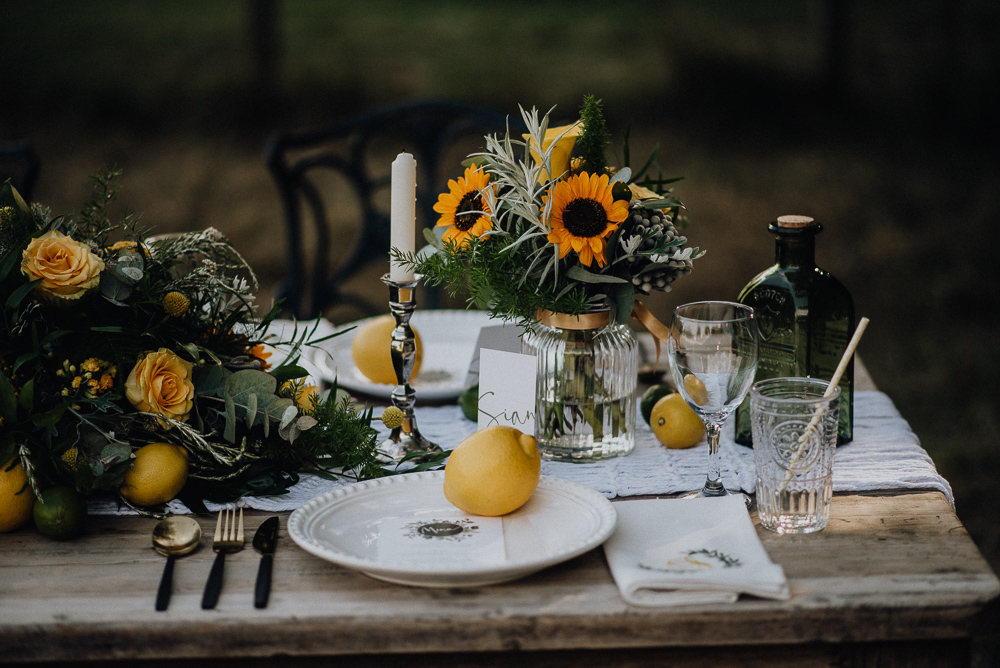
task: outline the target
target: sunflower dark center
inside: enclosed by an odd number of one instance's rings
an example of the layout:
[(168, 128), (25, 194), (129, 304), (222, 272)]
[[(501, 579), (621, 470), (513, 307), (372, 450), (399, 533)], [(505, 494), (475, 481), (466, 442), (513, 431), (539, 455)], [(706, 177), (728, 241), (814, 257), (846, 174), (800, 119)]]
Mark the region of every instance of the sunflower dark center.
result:
[(480, 214), (483, 210), (483, 204), (481, 194), (475, 191), (471, 191), (464, 194), (456, 209), (455, 216), (455, 227), (463, 231), (469, 231), (474, 225)]
[(562, 214), (563, 224), (568, 231), (575, 236), (584, 238), (598, 236), (605, 231), (609, 223), (604, 207), (598, 202), (589, 198), (577, 198), (568, 203)]

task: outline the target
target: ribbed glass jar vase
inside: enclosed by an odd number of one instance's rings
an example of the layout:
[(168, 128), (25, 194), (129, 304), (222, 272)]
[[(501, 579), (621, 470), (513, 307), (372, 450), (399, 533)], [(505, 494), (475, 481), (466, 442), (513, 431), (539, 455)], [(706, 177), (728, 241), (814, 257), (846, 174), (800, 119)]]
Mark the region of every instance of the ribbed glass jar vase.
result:
[(607, 311), (586, 313), (578, 317), (543, 312), (534, 327), (527, 330), (522, 339), (522, 352), (537, 355), (535, 434), (542, 457), (547, 460), (581, 462), (612, 458), (629, 454), (635, 445), (637, 366), (638, 343), (633, 331), (626, 325), (610, 322)]

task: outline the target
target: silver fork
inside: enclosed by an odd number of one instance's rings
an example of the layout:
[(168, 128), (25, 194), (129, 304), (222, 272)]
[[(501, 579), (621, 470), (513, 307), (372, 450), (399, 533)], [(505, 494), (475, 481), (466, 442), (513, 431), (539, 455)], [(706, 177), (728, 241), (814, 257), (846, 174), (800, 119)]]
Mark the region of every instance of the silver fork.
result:
[(217, 604), (222, 587), (225, 557), (227, 553), (236, 552), (242, 549), (244, 544), (244, 529), (242, 507), (239, 511), (238, 528), (236, 522), (236, 509), (223, 509), (219, 513), (212, 546), (217, 555), (213, 563), (203, 595), (201, 609), (213, 609)]

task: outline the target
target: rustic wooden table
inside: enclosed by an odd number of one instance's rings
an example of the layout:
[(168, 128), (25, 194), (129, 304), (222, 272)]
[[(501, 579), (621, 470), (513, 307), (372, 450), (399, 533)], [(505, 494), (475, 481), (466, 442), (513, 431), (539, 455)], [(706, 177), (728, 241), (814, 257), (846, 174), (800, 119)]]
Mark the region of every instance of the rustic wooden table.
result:
[[(68, 543), (52, 542), (28, 528), (0, 536), (0, 663), (77, 662), (96, 666), (139, 661), (148, 666), (321, 666), (507, 666), (513, 663), (552, 666), (602, 665), (637, 666), (929, 666), (969, 664), (969, 641), (984, 607), (1000, 594), (1000, 584), (940, 492), (835, 495), (829, 526), (818, 535), (782, 536), (757, 528), (771, 559), (783, 566), (791, 584), (791, 600), (782, 602), (743, 598), (735, 604), (666, 609), (630, 607), (620, 598), (601, 549), (508, 584), (468, 589), (422, 589), (387, 584), (316, 558), (295, 546), (285, 531), (288, 513), (284, 513), (274, 568), (273, 592), (267, 609), (254, 609), (252, 601), (258, 554), (250, 547), (227, 558), (224, 589), (216, 610), (200, 610), (201, 593), (213, 558), (208, 541), (214, 530), (214, 518), (199, 517), (206, 535), (200, 550), (176, 563), (174, 595), (168, 612), (154, 612), (154, 599), (164, 560), (151, 547), (153, 520), (136, 517), (94, 517), (88, 535)], [(269, 513), (247, 512), (246, 525), (250, 534)]]

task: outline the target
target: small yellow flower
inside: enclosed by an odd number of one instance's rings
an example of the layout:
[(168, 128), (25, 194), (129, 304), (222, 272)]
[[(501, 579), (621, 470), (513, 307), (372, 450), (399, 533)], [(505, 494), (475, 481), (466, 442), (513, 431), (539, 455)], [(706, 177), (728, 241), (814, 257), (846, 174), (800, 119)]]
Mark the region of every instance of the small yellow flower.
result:
[(79, 466), (78, 455), (78, 451), (76, 447), (72, 447), (65, 451), (60, 457), (61, 461), (65, 464), (67, 468), (73, 471), (77, 470)]
[(165, 313), (171, 317), (179, 317), (188, 311), (190, 304), (188, 298), (179, 292), (173, 291), (166, 294), (163, 299), (162, 304)]
[(121, 250), (130, 250), (141, 253), (144, 256), (148, 258), (150, 255), (148, 250), (145, 245), (134, 241), (121, 240), (114, 243), (107, 249), (111, 254)]
[(98, 387), (99, 392), (102, 393), (106, 392), (112, 388), (114, 384), (114, 374), (106, 373), (101, 376)]
[(404, 415), (401, 409), (395, 406), (388, 406), (383, 412), (381, 416), (381, 420), (386, 427), (390, 429), (395, 429), (401, 426), (403, 421)]
[(107, 364), (96, 358), (89, 358), (84, 361), (81, 367), (83, 370), (92, 373), (96, 373), (100, 371), (102, 367)]

